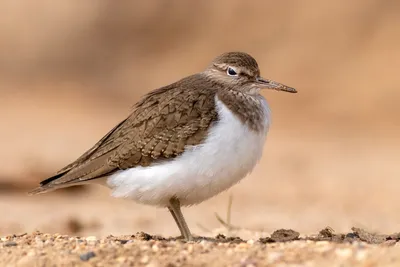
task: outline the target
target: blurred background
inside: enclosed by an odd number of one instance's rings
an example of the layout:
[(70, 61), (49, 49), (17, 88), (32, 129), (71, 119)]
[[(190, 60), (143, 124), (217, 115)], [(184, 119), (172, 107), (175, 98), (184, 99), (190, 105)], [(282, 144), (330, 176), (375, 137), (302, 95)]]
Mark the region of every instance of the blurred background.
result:
[(262, 160), (251, 175), (227, 192), (199, 205), (183, 211), (193, 232), (204, 235), (221, 226), (215, 217), (214, 211), (225, 217), (229, 195), (233, 197), (231, 222), (247, 229), (271, 231), (281, 228), (292, 228), (303, 233), (314, 233), (327, 225), (338, 231), (346, 231), (355, 226), (386, 233), (400, 230), (400, 169), (399, 164), (400, 134), (400, 74), (400, 2), (373, 0), (344, 1), (271, 1), (182, 1), (36, 0), (2, 0), (0, 4), (0, 144), (0, 235), (39, 230), (44, 232), (86, 235), (133, 234), (139, 231), (167, 235), (178, 235), (178, 229), (167, 210), (138, 205), (130, 201), (110, 198), (108, 189), (97, 186), (69, 189), (33, 197), (26, 197), (27, 191), (87, 150), (111, 128), (129, 113), (131, 107), (144, 93), (204, 69), (215, 56), (228, 51), (244, 51), (256, 57), (264, 76), (296, 88), (300, 92), (296, 95), (274, 92), (263, 92), (273, 110), (273, 120)]

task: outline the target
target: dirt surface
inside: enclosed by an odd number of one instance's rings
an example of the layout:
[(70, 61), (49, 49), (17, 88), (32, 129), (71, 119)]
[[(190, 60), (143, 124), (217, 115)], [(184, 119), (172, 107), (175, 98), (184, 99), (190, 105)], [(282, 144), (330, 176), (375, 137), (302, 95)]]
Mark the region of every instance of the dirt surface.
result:
[(275, 231), (272, 235), (254, 239), (244, 240), (238, 237), (227, 237), (223, 234), (219, 234), (213, 238), (207, 237), (198, 237), (194, 242), (184, 242), (179, 239), (153, 236), (143, 232), (128, 236), (109, 236), (103, 239), (99, 239), (94, 236), (82, 237), (55, 234), (54, 235), (37, 232), (30, 234), (14, 235), (2, 237), (0, 243), (1, 253), (0, 262), (2, 266), (144, 266), (280, 266), (332, 266), (332, 261), (343, 266), (393, 266), (393, 261), (400, 260), (399, 234), (388, 235), (374, 234), (358, 228), (354, 228), (348, 234), (335, 234), (331, 228), (325, 228), (315, 235), (301, 237), (297, 231), (283, 229)]

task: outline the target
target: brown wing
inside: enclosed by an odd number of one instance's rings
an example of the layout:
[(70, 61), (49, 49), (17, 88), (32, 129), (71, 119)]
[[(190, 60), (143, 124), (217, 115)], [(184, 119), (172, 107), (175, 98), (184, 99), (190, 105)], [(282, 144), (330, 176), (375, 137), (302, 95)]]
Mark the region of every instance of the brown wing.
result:
[(198, 82), (195, 76), (191, 76), (174, 84), (152, 91), (134, 106), (132, 114), (126, 119), (117, 125), (89, 150), (75, 161), (62, 169), (53, 176), (41, 182), (40, 187), (29, 193), (34, 194), (75, 184), (109, 175), (118, 170), (140, 166), (146, 166), (157, 161), (174, 157), (182, 154), (187, 146), (201, 144), (205, 137), (210, 124), (217, 120), (214, 100), (215, 94), (211, 86)]

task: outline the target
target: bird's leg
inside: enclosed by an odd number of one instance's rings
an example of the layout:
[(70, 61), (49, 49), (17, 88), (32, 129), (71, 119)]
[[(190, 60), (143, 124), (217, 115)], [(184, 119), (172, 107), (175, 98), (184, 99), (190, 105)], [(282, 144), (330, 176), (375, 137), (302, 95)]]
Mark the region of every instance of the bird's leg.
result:
[(183, 237), (183, 233), (180, 223), (177, 218), (173, 210), (169, 205), (168, 208), (168, 209), (173, 217), (181, 233), (182, 238)]
[(168, 208), (172, 215), (181, 233), (181, 234), (186, 241), (190, 241), (194, 239), (188, 227), (181, 211), (180, 204), (179, 200), (176, 198), (171, 198), (169, 202), (169, 204)]

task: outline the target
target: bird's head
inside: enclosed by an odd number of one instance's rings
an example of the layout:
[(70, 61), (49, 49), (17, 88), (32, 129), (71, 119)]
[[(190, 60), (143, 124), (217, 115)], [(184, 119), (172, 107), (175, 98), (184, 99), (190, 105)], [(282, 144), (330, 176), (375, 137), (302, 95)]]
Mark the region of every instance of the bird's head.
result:
[(260, 71), (257, 63), (255, 59), (247, 53), (239, 52), (229, 52), (221, 55), (214, 59), (207, 69), (203, 72), (215, 82), (221, 85), (221, 87), (240, 91), (251, 94), (257, 93), (262, 89), (271, 89), (280, 91), (284, 91), (292, 93), (298, 93), (295, 89), (271, 80), (260, 77)]

